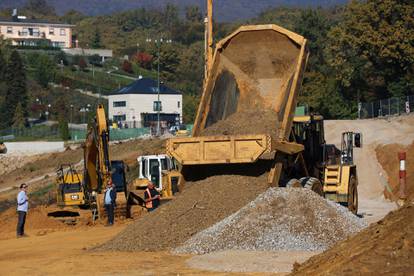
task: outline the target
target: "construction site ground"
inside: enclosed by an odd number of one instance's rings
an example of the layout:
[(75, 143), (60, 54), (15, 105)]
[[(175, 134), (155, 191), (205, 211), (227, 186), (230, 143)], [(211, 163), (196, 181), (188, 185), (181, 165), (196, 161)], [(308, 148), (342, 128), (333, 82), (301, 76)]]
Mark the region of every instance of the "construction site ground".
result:
[[(47, 204), (53, 202), (50, 189), (43, 193), (38, 193), (53, 183), (55, 170), (59, 163), (79, 163), (82, 157), (82, 148), (56, 153), (28, 157), (14, 156), (0, 156), (4, 159), (9, 158), (7, 163), (15, 162), (16, 168), (5, 173), (0, 166), (0, 249), (0, 275), (21, 275), (29, 273), (35, 275), (78, 274), (83, 275), (120, 275), (207, 274), (213, 275), (245, 272), (252, 275), (263, 275), (263, 271), (275, 271), (286, 274), (291, 271), (294, 263), (301, 263), (320, 251), (305, 252), (301, 251), (260, 252), (236, 251), (215, 252), (204, 255), (175, 255), (166, 250), (145, 252), (141, 251), (127, 252), (98, 250), (94, 249), (114, 238), (135, 222), (131, 220), (116, 221), (115, 227), (105, 227), (101, 224), (91, 226), (87, 222), (70, 227), (44, 217), (49, 208), (54, 208), (53, 204), (46, 208)], [(363, 132), (363, 149), (355, 149), (355, 161), (358, 167), (359, 191), (359, 215), (369, 223), (376, 223), (392, 210), (397, 209), (396, 204), (385, 198), (384, 193), (388, 185), (395, 195), (398, 179), (398, 165), (397, 150), (407, 149), (407, 159), (412, 161), (412, 148), (414, 128), (414, 116), (403, 116), (387, 119), (344, 121), (326, 121), (325, 128), (327, 142), (340, 146), (340, 134), (344, 131)], [(394, 212), (392, 217), (372, 226), (342, 243), (348, 243), (347, 248), (352, 248), (355, 240), (361, 240), (374, 253), (367, 255), (370, 261), (364, 260), (354, 262), (360, 265), (370, 264), (364, 268), (372, 273), (382, 273), (380, 264), (385, 260), (374, 255), (378, 240), (373, 236), (372, 227), (384, 227), (380, 230), (390, 234), (398, 229), (393, 222), (412, 218), (412, 211)], [(137, 140), (111, 146), (112, 158), (125, 160), (131, 169), (129, 177), (134, 177), (136, 169), (136, 157), (141, 154), (163, 153), (164, 142), (160, 140), (141, 141)], [(32, 201), (28, 217), (26, 231), (29, 237), (16, 239), (15, 234), (16, 219), (15, 206), (16, 187), (23, 182), (29, 183)], [(301, 268), (297, 266), (297, 271), (307, 275), (328, 273), (333, 271), (351, 274), (354, 270), (328, 270), (322, 263), (331, 257), (330, 266), (339, 268), (344, 266), (343, 262), (336, 258), (335, 251), (327, 250), (322, 257), (315, 256)], [(399, 241), (395, 243), (402, 248), (409, 248), (405, 252), (411, 252), (413, 245), (412, 240), (404, 241), (399, 235), (383, 235), (381, 239), (391, 238)], [(393, 244), (390, 240), (389, 246), (379, 253), (385, 256)], [(412, 173), (408, 172), (408, 186), (413, 187)], [(361, 255), (352, 255), (353, 262), (365, 254), (361, 248)], [(412, 200), (412, 188), (408, 189)], [(407, 235), (413, 235), (409, 227)], [(408, 271), (400, 271), (402, 275)]]

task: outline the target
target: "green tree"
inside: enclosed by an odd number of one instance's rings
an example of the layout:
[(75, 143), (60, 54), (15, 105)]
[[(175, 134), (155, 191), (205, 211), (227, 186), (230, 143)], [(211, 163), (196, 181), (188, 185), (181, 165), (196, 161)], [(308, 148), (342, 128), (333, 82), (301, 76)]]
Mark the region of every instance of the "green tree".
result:
[(37, 62), (35, 68), (35, 78), (40, 85), (45, 88), (47, 88), (49, 83), (49, 82), (53, 81), (56, 71), (55, 72), (56, 67), (54, 62), (49, 57), (47, 54), (40, 54), (37, 59)]
[(11, 126), (17, 106), (20, 102), (23, 112), (25, 118), (27, 115), (27, 105), (28, 99), (26, 85), (26, 76), (24, 66), (20, 56), (17, 51), (13, 51), (11, 55), (7, 64), (5, 75), (7, 90), (5, 98), (3, 111), (5, 115), (4, 119), (6, 126)]
[(366, 1), (351, 1), (347, 6), (343, 15), (343, 19), (338, 26), (332, 28), (328, 35), (330, 42), (327, 48), (328, 62), (335, 70), (336, 78), (341, 84), (345, 97), (351, 99), (370, 100), (392, 96), (399, 96), (414, 93), (414, 82), (413, 78), (414, 72), (414, 6), (411, 0), (386, 0), (382, 1), (368, 0)]
[(61, 137), (63, 141), (66, 141), (70, 139), (70, 134), (68, 125), (68, 121), (66, 117), (63, 113), (59, 113), (58, 119), (59, 131)]
[(26, 4), (23, 8), (25, 11), (29, 11), (31, 13), (42, 15), (56, 15), (54, 7), (49, 5), (48, 4), (46, 0), (28, 0)]
[(13, 119), (12, 124), (13, 127), (16, 128), (20, 129), (24, 128), (25, 122), (25, 118), (23, 109), (21, 103), (19, 102), (15, 110)]
[(99, 30), (96, 27), (94, 34), (93, 40), (92, 41), (91, 46), (93, 49), (97, 49), (102, 47), (101, 42), (101, 38)]
[(203, 16), (200, 10), (199, 6), (187, 6), (185, 9), (185, 17), (187, 21), (192, 22), (196, 22), (201, 23), (203, 18)]

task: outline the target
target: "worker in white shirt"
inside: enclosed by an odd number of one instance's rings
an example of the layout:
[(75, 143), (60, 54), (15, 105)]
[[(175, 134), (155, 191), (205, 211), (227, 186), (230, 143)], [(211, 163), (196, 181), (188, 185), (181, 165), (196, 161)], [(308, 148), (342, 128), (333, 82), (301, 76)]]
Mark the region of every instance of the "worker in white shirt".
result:
[(18, 215), (17, 232), (17, 238), (28, 236), (24, 234), (24, 228), (28, 207), (27, 186), (25, 183), (24, 183), (20, 185), (20, 191), (17, 196), (17, 211)]

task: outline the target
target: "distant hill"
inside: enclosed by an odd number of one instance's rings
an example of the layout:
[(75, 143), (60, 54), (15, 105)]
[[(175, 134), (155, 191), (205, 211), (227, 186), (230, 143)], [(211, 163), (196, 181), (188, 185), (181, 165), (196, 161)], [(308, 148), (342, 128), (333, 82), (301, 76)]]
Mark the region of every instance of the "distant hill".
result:
[[(54, 7), (59, 14), (63, 14), (68, 11), (73, 9), (81, 12), (87, 15), (95, 15), (110, 14), (121, 11), (144, 7), (147, 8), (162, 8), (168, 3), (174, 4), (182, 9), (186, 6), (193, 5), (197, 5), (201, 7), (204, 12), (206, 0), (70, 0), (48, 0), (47, 2)], [(228, 21), (242, 20), (254, 17), (267, 8), (280, 6), (311, 7), (318, 7), (316, 6), (327, 7), (346, 3), (348, 0), (253, 0), (216, 0), (214, 4), (215, 6), (215, 18), (220, 21)], [(26, 0), (0, 0), (0, 9), (5, 8), (22, 7), (26, 2)]]

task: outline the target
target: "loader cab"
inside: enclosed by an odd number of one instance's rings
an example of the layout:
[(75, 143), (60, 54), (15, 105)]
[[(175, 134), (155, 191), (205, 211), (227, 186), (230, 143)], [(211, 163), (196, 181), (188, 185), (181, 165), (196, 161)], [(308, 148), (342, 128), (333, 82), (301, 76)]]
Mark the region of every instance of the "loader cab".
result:
[(139, 178), (145, 178), (153, 182), (157, 189), (157, 190), (161, 191), (164, 185), (162, 176), (168, 172), (173, 170), (177, 170), (177, 166), (173, 160), (166, 155), (150, 155), (146, 156), (139, 156), (137, 159), (139, 166)]
[(304, 145), (304, 149), (303, 156), (307, 165), (307, 168), (310, 174), (318, 178), (320, 172), (319, 168), (321, 167), (325, 160), (325, 145), (323, 117), (320, 115), (314, 115), (310, 115), (300, 116), (295, 116), (293, 122), (293, 139), (298, 143)]
[(71, 164), (67, 165), (61, 165), (57, 171), (56, 185), (57, 193), (57, 206), (73, 206), (85, 204), (85, 200), (84, 189), (82, 184), (83, 176), (76, 171)]

